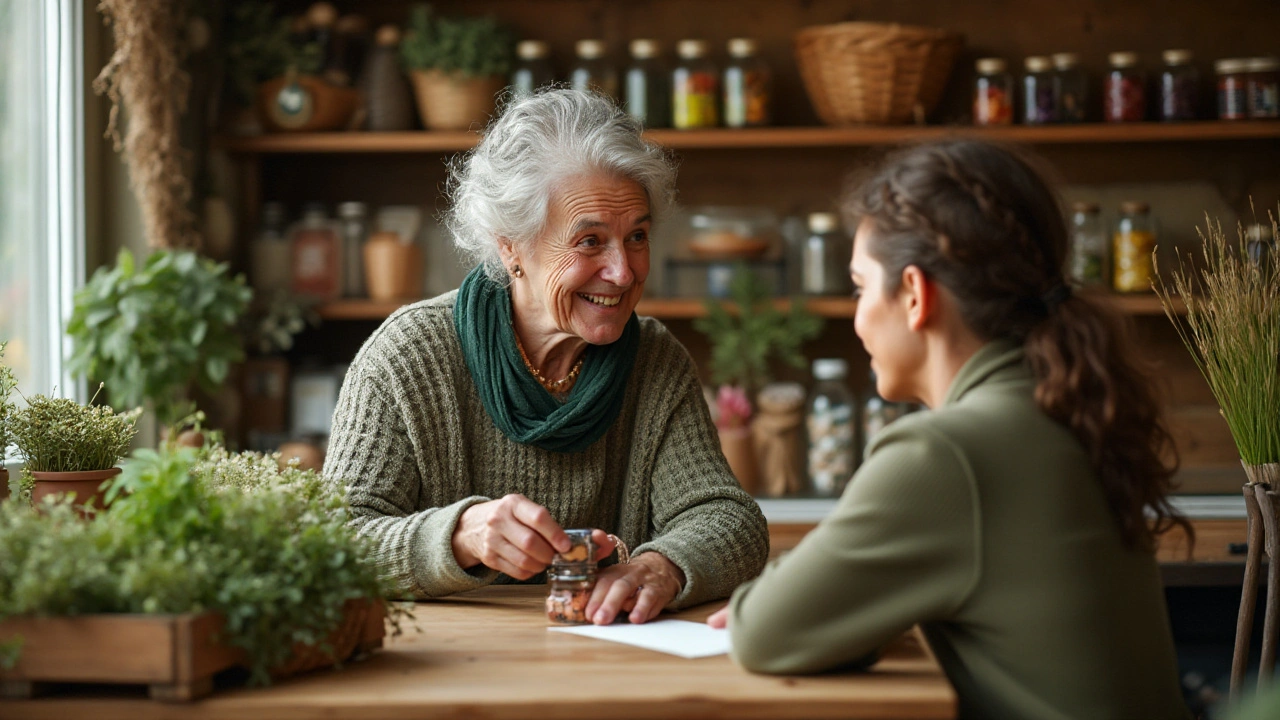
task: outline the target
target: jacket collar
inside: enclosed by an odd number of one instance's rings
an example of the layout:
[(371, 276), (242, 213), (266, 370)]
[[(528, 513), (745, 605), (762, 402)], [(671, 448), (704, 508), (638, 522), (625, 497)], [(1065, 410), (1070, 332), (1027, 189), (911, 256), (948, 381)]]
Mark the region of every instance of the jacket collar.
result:
[(1012, 366), (1022, 366), (1026, 360), (1022, 345), (1006, 338), (989, 342), (980, 349), (963, 365), (953, 381), (943, 402), (944, 406), (960, 401), (967, 393), (983, 383), (996, 373)]

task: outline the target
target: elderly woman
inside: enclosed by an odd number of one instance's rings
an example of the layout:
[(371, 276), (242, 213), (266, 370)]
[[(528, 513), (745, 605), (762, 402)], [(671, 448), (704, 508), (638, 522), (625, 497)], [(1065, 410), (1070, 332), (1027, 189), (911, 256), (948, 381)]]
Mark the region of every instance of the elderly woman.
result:
[(532, 580), (546, 569), (556, 552), (570, 549), (565, 527), (593, 527), (597, 545), (611, 553), (608, 531), (633, 548), (631, 563), (603, 566), (586, 614), (595, 624), (611, 623), (621, 611), (637, 624), (661, 612), (723, 597), (761, 570), (768, 551), (767, 527), (757, 505), (737, 485), (723, 457), (690, 356), (659, 322), (633, 314), (648, 278), (651, 230), (672, 202), (675, 170), (663, 151), (641, 139), (639, 127), (605, 98), (579, 91), (552, 90), (510, 104), (474, 150), (452, 168), (449, 225), (458, 248), (478, 263), (457, 291), (401, 308), (372, 335), (351, 365), (336, 410), (325, 475), (347, 481), (356, 527), (376, 540), (380, 562), (417, 597), (438, 597), (495, 583)]

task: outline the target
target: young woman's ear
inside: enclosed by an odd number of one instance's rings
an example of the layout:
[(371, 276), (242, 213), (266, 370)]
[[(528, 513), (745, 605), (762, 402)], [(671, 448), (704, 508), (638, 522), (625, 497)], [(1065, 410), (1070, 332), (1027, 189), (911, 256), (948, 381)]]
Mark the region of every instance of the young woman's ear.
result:
[(935, 282), (931, 279), (916, 265), (908, 265), (902, 272), (899, 297), (907, 316), (909, 329), (915, 332), (919, 332), (936, 310), (938, 288)]

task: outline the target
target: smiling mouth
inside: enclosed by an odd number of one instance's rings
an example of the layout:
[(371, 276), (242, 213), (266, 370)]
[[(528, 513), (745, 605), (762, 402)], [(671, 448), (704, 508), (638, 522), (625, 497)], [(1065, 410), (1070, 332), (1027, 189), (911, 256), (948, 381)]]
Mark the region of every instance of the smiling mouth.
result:
[(583, 293), (577, 293), (578, 297), (582, 298), (587, 301), (595, 305), (605, 307), (612, 307), (616, 306), (620, 303), (622, 296), (591, 295)]

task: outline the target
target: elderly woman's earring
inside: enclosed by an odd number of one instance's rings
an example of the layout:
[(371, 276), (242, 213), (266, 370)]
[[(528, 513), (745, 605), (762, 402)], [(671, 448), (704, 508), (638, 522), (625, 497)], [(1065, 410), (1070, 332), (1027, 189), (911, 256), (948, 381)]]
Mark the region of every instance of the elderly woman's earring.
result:
[(520, 278), (524, 276), (524, 272), (519, 264), (514, 264), (511, 271), (513, 276), (517, 278)]

